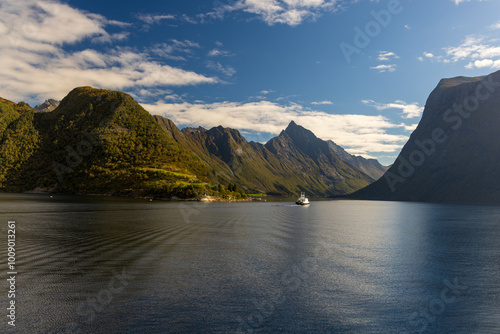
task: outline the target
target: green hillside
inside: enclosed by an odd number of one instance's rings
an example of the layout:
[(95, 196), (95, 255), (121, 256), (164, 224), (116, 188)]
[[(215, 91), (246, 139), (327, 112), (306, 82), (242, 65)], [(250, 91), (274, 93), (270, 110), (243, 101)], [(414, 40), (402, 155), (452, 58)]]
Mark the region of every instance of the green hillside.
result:
[(181, 132), (171, 120), (155, 115), (156, 120), (167, 134), (185, 148), (194, 152), (215, 171), (219, 181), (234, 183), (248, 193), (260, 193), (282, 195), (297, 195), (300, 191), (305, 191), (312, 196), (324, 196), (344, 194), (359, 190), (375, 180), (354, 166), (347, 165), (331, 148), (328, 143), (318, 138), (310, 131), (292, 122), (279, 136), (272, 139), (265, 145), (253, 142), (249, 142), (236, 130), (219, 126), (208, 130), (201, 128), (184, 128)]
[(78, 194), (95, 194), (168, 197), (175, 196), (186, 198), (193, 197), (204, 193), (219, 194), (220, 186), (215, 182), (210, 168), (194, 154), (182, 147), (163, 131), (150, 114), (125, 93), (82, 87), (73, 90), (52, 113), (36, 113), (24, 104), (17, 104), (1, 99), (0, 127), (2, 131), (0, 145), (0, 189), (6, 191), (42, 191)]

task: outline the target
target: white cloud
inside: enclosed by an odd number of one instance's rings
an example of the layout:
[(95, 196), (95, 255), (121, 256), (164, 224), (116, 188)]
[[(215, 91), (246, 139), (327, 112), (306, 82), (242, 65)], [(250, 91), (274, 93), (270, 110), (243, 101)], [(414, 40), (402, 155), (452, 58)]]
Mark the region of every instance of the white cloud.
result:
[(297, 104), (281, 105), (268, 101), (260, 101), (247, 103), (235, 102), (226, 102), (207, 104), (177, 103), (172, 104), (161, 101), (154, 104), (143, 104), (144, 108), (154, 114), (162, 115), (173, 120), (177, 124), (181, 126), (202, 126), (208, 128), (220, 125), (246, 131), (262, 132), (274, 134), (279, 134), (292, 120), (314, 132), (318, 137), (327, 140), (332, 140), (344, 147), (350, 152), (356, 154), (368, 154), (372, 152), (393, 152), (399, 149), (407, 140), (408, 136), (389, 134), (387, 130), (397, 128), (403, 128), (404, 124), (392, 124), (386, 117), (380, 116), (355, 115), (351, 114), (345, 115), (332, 114), (307, 109)]
[[(153, 60), (147, 52), (139, 52), (125, 48), (117, 48), (102, 52), (91, 49), (78, 50), (77, 43), (88, 40), (102, 42), (114, 39), (105, 29), (107, 25), (124, 26), (128, 25), (106, 20), (102, 16), (78, 10), (66, 4), (50, 1), (24, 0), (22, 1), (2, 1), (0, 9), (1, 24), (0, 29), (0, 58), (2, 62), (0, 69), (0, 97), (16, 100), (34, 98), (41, 100), (48, 98), (60, 99), (76, 86), (89, 85), (111, 89), (141, 89), (145, 87), (192, 85), (206, 83), (217, 83), (220, 79), (173, 67)], [(72, 51), (66, 51), (68, 45), (72, 45)]]
[(164, 99), (168, 101), (172, 101), (176, 102), (183, 101), (183, 98), (177, 94), (169, 94), (164, 97)]
[(383, 51), (379, 51), (379, 54), (377, 58), (378, 61), (388, 61), (392, 59), (399, 59), (399, 56), (393, 52)]
[(260, 93), (264, 95), (265, 95), (275, 92), (272, 90), (262, 90)]
[(198, 43), (187, 40), (181, 41), (175, 39), (171, 39), (168, 43), (164, 43), (156, 44), (152, 49), (151, 47), (151, 52), (165, 59), (178, 60), (186, 60), (185, 56), (190, 56), (194, 54), (194, 49), (200, 48), (200, 45)]
[[(378, 61), (383, 62), (394, 61), (395, 59), (399, 59), (399, 57), (396, 53), (389, 51), (378, 51), (378, 55), (377, 59)], [(396, 71), (397, 65), (395, 64), (381, 64), (379, 65), (370, 67), (370, 69), (376, 70), (380, 73), (388, 72), (392, 72)]]
[(176, 17), (173, 15), (162, 15), (144, 14), (140, 14), (136, 16), (138, 19), (143, 21), (146, 23), (151, 24), (155, 24), (159, 23), (164, 20), (174, 20)]
[(209, 51), (208, 56), (213, 57), (221, 57), (232, 56), (232, 54), (228, 51), (217, 49), (216, 48)]
[(392, 72), (396, 71), (397, 64), (382, 64), (377, 66), (371, 67), (370, 68), (370, 69), (377, 70), (381, 73), (388, 72)]
[(310, 103), (313, 105), (333, 105), (333, 102), (332, 101), (324, 100), (326, 101), (312, 102)]
[(402, 110), (403, 116), (405, 119), (420, 117), (424, 109), (423, 107), (420, 107), (418, 103), (407, 103), (403, 101), (399, 100), (392, 103), (378, 103), (372, 100), (363, 100), (362, 102), (367, 105), (374, 107), (380, 111), (390, 109), (398, 109)]
[[(432, 60), (444, 63), (456, 63), (460, 61), (467, 61), (465, 68), (469, 69), (478, 68), (488, 68), (495, 69), (499, 68), (500, 56), (500, 47), (497, 39), (487, 39), (487, 37), (470, 35), (466, 37), (464, 41), (460, 45), (443, 48), (444, 54), (440, 55), (435, 55), (431, 53), (424, 52), (425, 57)], [(422, 61), (423, 59), (418, 58)]]
[(268, 24), (271, 25), (278, 23), (294, 26), (301, 24), (305, 19), (314, 19), (326, 11), (333, 11), (337, 9), (339, 0), (239, 0), (230, 5), (225, 5), (215, 8), (215, 12), (207, 14), (208, 16), (223, 17), (227, 12), (241, 11), (257, 15)]
[(491, 40), (490, 42), (483, 37), (475, 36), (467, 36), (464, 42), (460, 45), (456, 47), (449, 47), (445, 48), (446, 54), (452, 61), (457, 61), (467, 59), (482, 59), (494, 57), (500, 57), (500, 46), (491, 45), (496, 41)]
[(500, 29), (500, 22), (498, 22), (494, 24), (489, 27), (490, 29), (495, 30)]
[(404, 125), (404, 129), (407, 131), (413, 131), (417, 128), (418, 124), (413, 124), (411, 125)]
[[(109, 34), (103, 29), (107, 23), (106, 19), (100, 15), (88, 14), (76, 10), (66, 5), (54, 2), (27, 0), (18, 2), (12, 1), (2, 1), (0, 9), (2, 16), (4, 34), (10, 44), (30, 49), (37, 44), (42, 44), (59, 45), (65, 43), (71, 44), (79, 41), (84, 38), (91, 37), (100, 37)], [(27, 46), (23, 45), (25, 41), (29, 44)]]
[[(465, 2), (469, 2), (472, 0), (450, 0), (453, 2), (457, 5), (458, 5)], [(487, 1), (485, 0), (475, 0), (480, 2), (483, 1)]]
[(233, 76), (236, 72), (236, 70), (230, 66), (225, 66), (220, 63), (221, 62), (208, 61), (207, 63), (207, 67), (210, 69), (220, 72), (229, 77)]
[(489, 59), (483, 59), (481, 60), (477, 60), (473, 62), (471, 62), (465, 66), (468, 69), (478, 68), (479, 69), (483, 68), (500, 69), (500, 59), (495, 60)]

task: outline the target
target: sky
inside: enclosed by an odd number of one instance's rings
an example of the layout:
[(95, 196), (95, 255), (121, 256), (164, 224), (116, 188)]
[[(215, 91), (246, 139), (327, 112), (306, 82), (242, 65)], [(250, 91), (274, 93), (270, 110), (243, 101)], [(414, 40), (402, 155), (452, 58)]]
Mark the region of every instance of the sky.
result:
[(277, 135), (293, 120), (325, 140), (332, 140), (353, 154), (376, 159), (387, 166), (393, 162), (420, 120), (427, 98), (441, 78), (484, 75), (500, 70), (500, 0), (219, 0), (139, 1), (123, 0), (94, 1), (0, 0), (0, 97), (18, 102), (23, 100), (33, 106), (51, 98), (60, 100), (75, 87), (84, 86), (124, 91), (130, 94), (149, 112), (170, 118), (180, 127), (191, 126), (208, 128), (220, 125), (237, 129), (249, 140), (263, 143)]

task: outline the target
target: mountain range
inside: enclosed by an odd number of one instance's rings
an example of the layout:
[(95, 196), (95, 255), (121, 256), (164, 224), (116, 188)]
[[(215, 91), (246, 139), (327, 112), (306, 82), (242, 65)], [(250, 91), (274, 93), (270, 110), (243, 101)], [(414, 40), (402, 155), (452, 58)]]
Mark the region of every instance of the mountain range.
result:
[(59, 192), (63, 193), (192, 198), (204, 193), (224, 197), (242, 197), (244, 193), (292, 195), (305, 191), (314, 196), (329, 196), (347, 194), (367, 186), (383, 175), (386, 169), (375, 160), (353, 156), (331, 141), (322, 141), (310, 131), (292, 122), (276, 137), (263, 144), (248, 141), (236, 130), (219, 126), (211, 129), (187, 128), (180, 130), (171, 120), (158, 116), (152, 116), (126, 93), (86, 87), (73, 89), (61, 102), (49, 100), (33, 109), (24, 102), (16, 103), (4, 99), (0, 99), (0, 189), (6, 191)]
[[(223, 180), (235, 183), (247, 191), (260, 193), (277, 194), (291, 194), (301, 191), (306, 191), (312, 195), (319, 196), (345, 194), (361, 188), (376, 180), (385, 172), (385, 168), (375, 160), (367, 160), (361, 157), (355, 157), (346, 153), (343, 160), (332, 148), (340, 148), (332, 142), (326, 142), (318, 138), (310, 131), (298, 125), (293, 121), (276, 137), (263, 144), (248, 141), (236, 130), (219, 126), (208, 130), (203, 128), (186, 128), (179, 130), (172, 121), (160, 116), (154, 116), (164, 131), (185, 148), (192, 151), (217, 172), (218, 176)], [(362, 165), (366, 171), (360, 169), (356, 165)]]
[(497, 136), (500, 125), (500, 70), (487, 76), (475, 77), (459, 77), (441, 80), (428, 98), (421, 121), (395, 162), (381, 179), (348, 197), (358, 199), (439, 202), (470, 203), (500, 203), (500, 141)]

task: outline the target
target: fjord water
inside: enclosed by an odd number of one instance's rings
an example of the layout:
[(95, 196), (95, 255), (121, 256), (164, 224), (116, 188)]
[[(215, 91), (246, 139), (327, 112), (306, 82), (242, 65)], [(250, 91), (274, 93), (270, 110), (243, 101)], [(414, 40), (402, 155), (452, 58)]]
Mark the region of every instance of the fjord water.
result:
[(1, 332), (7, 332), (7, 221), (16, 220), (17, 281), (16, 286), (16, 333), (399, 333), (500, 333), (500, 207), (390, 202), (350, 201), (313, 201), (309, 207), (299, 207), (288, 201), (247, 203), (210, 203), (145, 201), (129, 199), (0, 194), (1, 245), (4, 256), (0, 259), (3, 319)]

